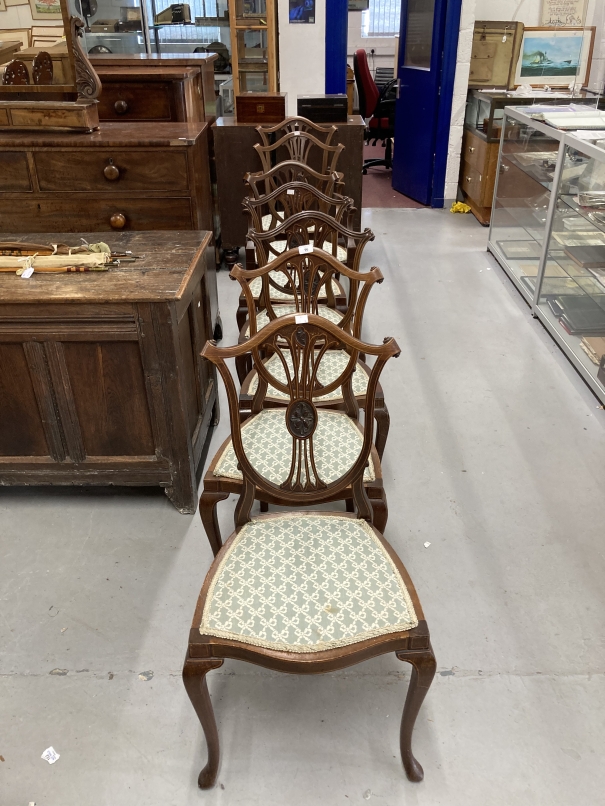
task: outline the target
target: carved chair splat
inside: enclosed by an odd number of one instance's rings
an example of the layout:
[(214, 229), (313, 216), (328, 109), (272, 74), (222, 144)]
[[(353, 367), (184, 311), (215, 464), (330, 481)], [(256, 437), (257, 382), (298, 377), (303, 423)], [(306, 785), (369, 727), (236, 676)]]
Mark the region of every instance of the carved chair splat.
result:
[(335, 171), (328, 174), (321, 173), (300, 162), (293, 160), (284, 160), (269, 170), (244, 174), (244, 181), (249, 187), (253, 197), (257, 199), (268, 195), (282, 186), (291, 182), (304, 182), (314, 187), (330, 197), (336, 194), (342, 195), (344, 187), (343, 174)]

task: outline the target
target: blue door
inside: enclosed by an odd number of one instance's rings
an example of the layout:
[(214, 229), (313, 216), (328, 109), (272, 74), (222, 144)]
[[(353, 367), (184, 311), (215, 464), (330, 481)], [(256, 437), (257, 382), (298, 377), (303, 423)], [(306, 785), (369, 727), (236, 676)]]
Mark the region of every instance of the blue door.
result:
[(461, 0), (402, 0), (398, 66), (398, 99), (396, 103), (395, 136), (392, 185), (396, 190), (424, 204), (442, 208), (454, 78), (459, 30)]

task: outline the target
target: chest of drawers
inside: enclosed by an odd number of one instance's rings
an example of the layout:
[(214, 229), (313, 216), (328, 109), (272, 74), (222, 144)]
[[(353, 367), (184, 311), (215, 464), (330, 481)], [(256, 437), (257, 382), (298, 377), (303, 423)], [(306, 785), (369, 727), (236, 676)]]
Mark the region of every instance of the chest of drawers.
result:
[(90, 134), (9, 132), (0, 132), (0, 232), (56, 232), (143, 230), (214, 230), (209, 170), (207, 124), (166, 123), (161, 126), (153, 123), (102, 123), (99, 130)]

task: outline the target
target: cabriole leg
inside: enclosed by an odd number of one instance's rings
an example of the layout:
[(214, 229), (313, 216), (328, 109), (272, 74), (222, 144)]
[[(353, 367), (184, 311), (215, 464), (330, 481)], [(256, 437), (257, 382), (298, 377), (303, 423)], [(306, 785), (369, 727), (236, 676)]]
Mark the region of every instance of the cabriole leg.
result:
[(208, 756), (206, 765), (199, 774), (198, 781), (199, 788), (206, 789), (213, 787), (216, 781), (220, 756), (218, 731), (206, 681), (206, 672), (220, 667), (223, 663), (222, 659), (200, 661), (187, 659), (183, 669), (183, 681), (188, 695), (203, 728), (207, 744)]
[(402, 717), (400, 732), (400, 747), (403, 765), (407, 776), (410, 781), (417, 782), (422, 781), (424, 776), (423, 768), (413, 755), (412, 748), (412, 735), (416, 719), (424, 699), (432, 682), (436, 669), (436, 661), (431, 648), (427, 652), (417, 653), (397, 652), (397, 659), (410, 663), (413, 667), (409, 686)]

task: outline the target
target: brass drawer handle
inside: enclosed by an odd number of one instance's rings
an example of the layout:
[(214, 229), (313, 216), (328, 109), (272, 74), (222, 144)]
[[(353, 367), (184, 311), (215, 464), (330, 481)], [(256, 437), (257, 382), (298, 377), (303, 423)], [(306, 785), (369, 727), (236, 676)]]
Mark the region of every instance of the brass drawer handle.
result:
[(472, 180), (472, 177), (468, 176), (467, 175), (466, 180), (469, 184)]
[(110, 218), (109, 222), (111, 227), (114, 229), (123, 229), (126, 224), (126, 218), (124, 214), (120, 213), (114, 213)]
[(119, 100), (114, 103), (114, 109), (117, 114), (121, 115), (126, 113), (129, 109), (128, 103), (123, 100)]
[(109, 158), (108, 164), (103, 170), (103, 174), (108, 181), (117, 181), (120, 177), (120, 171), (118, 167), (114, 165), (113, 160)]
[(474, 153), (475, 149), (475, 147), (469, 147), (469, 151), (470, 153)]

